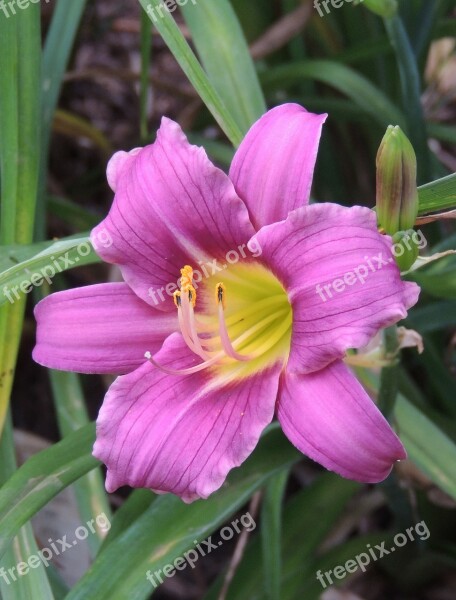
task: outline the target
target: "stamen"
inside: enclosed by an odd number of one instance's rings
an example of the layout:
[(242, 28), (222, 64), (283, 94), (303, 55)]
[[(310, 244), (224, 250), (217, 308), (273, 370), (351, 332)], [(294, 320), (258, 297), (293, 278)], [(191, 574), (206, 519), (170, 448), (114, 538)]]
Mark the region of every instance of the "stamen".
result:
[(252, 356), (246, 355), (242, 355), (235, 351), (230, 340), (225, 321), (224, 312), (224, 299), (225, 287), (223, 283), (218, 283), (216, 287), (216, 296), (218, 304), (219, 330), (222, 346), (226, 354), (232, 358), (239, 361), (248, 361), (252, 359)]
[(178, 317), (180, 329), (185, 342), (190, 349), (196, 354), (200, 355), (203, 360), (205, 360), (207, 356), (201, 356), (197, 348), (194, 343), (187, 325), (184, 319), (181, 307), (178, 307)]
[(181, 292), (179, 291), (175, 291), (173, 295), (173, 298), (175, 306), (179, 309), (181, 305)]
[(182, 319), (186, 332), (188, 333), (193, 345), (196, 349), (196, 353), (204, 360), (208, 359), (212, 356), (203, 348), (198, 334), (194, 312), (192, 303), (190, 298), (185, 294), (181, 295), (182, 313)]
[(180, 329), (184, 339), (189, 348), (195, 353), (200, 355), (205, 361), (206, 357), (205, 354), (201, 356), (191, 337), (191, 332), (188, 328), (182, 313), (182, 297), (180, 291), (176, 291), (173, 295), (174, 303), (178, 310), (178, 317)]
[(180, 278), (181, 289), (173, 293), (174, 302), (178, 310), (179, 325), (184, 339), (189, 348), (196, 354), (200, 356), (203, 360), (209, 359), (211, 355), (203, 348), (196, 327), (196, 321), (193, 309), (196, 303), (196, 291), (193, 285), (193, 269), (187, 265), (181, 271), (181, 280)]
[(181, 270), (181, 280), (180, 278), (181, 291), (184, 295), (188, 295), (188, 299), (194, 308), (196, 304), (196, 291), (193, 285), (193, 268), (187, 265)]
[(181, 376), (190, 375), (202, 371), (215, 364), (224, 356), (220, 353), (209, 360), (199, 364), (194, 367), (189, 368), (180, 370), (172, 369), (163, 366), (156, 362), (149, 351), (147, 351), (144, 356), (148, 360), (157, 368), (162, 371), (166, 373), (172, 375)]
[(225, 309), (225, 293), (226, 289), (224, 284), (221, 282), (216, 285), (216, 301), (217, 303), (222, 305), (223, 309)]
[[(247, 291), (235, 296), (235, 302), (228, 317), (225, 313), (226, 305), (226, 288), (224, 283), (218, 282), (215, 288), (215, 295), (218, 319), (213, 321), (214, 313), (195, 315), (196, 299), (197, 295), (193, 280), (193, 268), (186, 264), (181, 270), (180, 287), (173, 295), (174, 304), (177, 308), (179, 325), (184, 340), (189, 349), (204, 361), (187, 369), (174, 369), (159, 365), (148, 351), (145, 356), (155, 367), (168, 374), (178, 376), (192, 375), (215, 365), (229, 367), (232, 360), (244, 363), (258, 359), (273, 349), (291, 331), (292, 319), (291, 308), (286, 299), (285, 291), (281, 294), (279, 285), (272, 285), (269, 289), (267, 277), (263, 286), (260, 278), (249, 283), (236, 272), (234, 279), (243, 281), (243, 285), (251, 289), (261, 290), (263, 294), (254, 293)], [(281, 356), (286, 353), (285, 345), (277, 349)], [(244, 373), (246, 368), (240, 365), (236, 370)], [(250, 272), (246, 272), (246, 279), (250, 280)], [(266, 296), (268, 288), (271, 294)], [(235, 292), (238, 284), (234, 283)], [(245, 354), (236, 350), (241, 349)]]

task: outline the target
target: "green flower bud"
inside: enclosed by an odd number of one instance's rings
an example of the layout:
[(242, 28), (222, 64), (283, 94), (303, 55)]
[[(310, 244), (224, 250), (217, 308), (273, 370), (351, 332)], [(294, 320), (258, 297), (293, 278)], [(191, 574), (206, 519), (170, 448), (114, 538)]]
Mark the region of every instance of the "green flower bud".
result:
[(388, 234), (392, 234), (413, 228), (418, 212), (417, 167), (416, 155), (410, 142), (399, 126), (389, 126), (380, 146), (377, 157), (377, 212), (378, 222)]
[(360, 3), (364, 4), (367, 8), (376, 14), (380, 16), (389, 18), (393, 16), (397, 13), (398, 7), (397, 0), (360, 0)]
[(393, 237), (393, 244), (392, 251), (398, 266), (402, 272), (409, 270), (417, 259), (419, 254), (419, 249), (412, 237), (413, 230), (407, 231), (398, 231)]

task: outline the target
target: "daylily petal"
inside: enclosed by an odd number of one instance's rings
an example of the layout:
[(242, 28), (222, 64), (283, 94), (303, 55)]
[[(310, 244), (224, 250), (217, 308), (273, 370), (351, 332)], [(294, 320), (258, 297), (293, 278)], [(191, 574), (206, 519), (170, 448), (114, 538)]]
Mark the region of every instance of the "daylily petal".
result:
[(327, 118), (326, 114), (319, 115), (307, 112), (304, 108), (296, 104), (284, 104), (271, 110), (258, 120), (249, 131), (237, 151), (230, 169), (230, 177), (234, 184), (237, 192), (247, 205), (252, 221), (257, 228), (285, 219), (289, 212), (308, 203), (322, 126)]
[(386, 420), (354, 376), (342, 362), (337, 361), (320, 371), (307, 375), (288, 373), (283, 376), (278, 405), (278, 417), (285, 434), (299, 450), (328, 469), (350, 479), (367, 483), (375, 483), (383, 480), (388, 476), (395, 461), (406, 459), (406, 453), (400, 441)]
[(145, 362), (144, 355), (146, 351), (158, 351), (169, 334), (178, 328), (177, 318), (152, 308), (137, 297), (125, 283), (107, 283), (78, 288), (49, 295), (36, 306), (35, 315), (37, 322), (37, 344), (33, 352), (34, 360), (44, 366), (56, 369), (86, 373), (100, 373), (120, 374), (127, 373), (136, 369)]
[[(223, 260), (228, 251), (235, 250), (254, 234), (245, 204), (239, 199), (229, 178), (209, 161), (203, 148), (190, 145), (178, 124), (164, 117), (156, 142), (142, 149), (136, 149), (131, 153), (116, 153), (108, 167), (109, 182), (116, 190), (114, 203), (106, 219), (93, 230), (92, 237), (97, 251), (103, 260), (119, 265), (125, 280), (142, 299), (162, 310), (174, 310), (171, 295), (183, 265), (190, 264), (197, 269), (199, 261)], [(109, 247), (101, 246), (95, 241), (107, 231), (114, 242)], [(169, 285), (170, 290), (163, 299), (157, 291)]]
[[(205, 498), (221, 486), (228, 472), (243, 462), (254, 449), (263, 430), (272, 421), (278, 385), (280, 366), (272, 367), (251, 377), (230, 381), (204, 372), (188, 376), (169, 376), (148, 363), (131, 374), (118, 378), (108, 391), (97, 421), (97, 440), (94, 447), (94, 455), (108, 466), (106, 489), (111, 492), (123, 485), (149, 488), (159, 492), (172, 492), (188, 503), (199, 497)], [(168, 368), (186, 368), (198, 363), (199, 359), (189, 351), (179, 334), (173, 334), (154, 358), (161, 365)]]
[[(374, 211), (360, 206), (348, 208), (333, 204), (316, 204), (296, 210), (286, 220), (263, 228), (255, 237), (256, 242), (262, 249), (261, 259), (281, 281), (287, 291), (293, 310), (293, 329), (288, 369), (306, 373), (321, 369), (333, 361), (343, 357), (347, 349), (365, 346), (378, 330), (395, 323), (406, 316), (407, 310), (417, 302), (420, 289), (415, 283), (403, 282), (391, 251), (391, 238), (378, 234)], [(329, 294), (324, 288), (329, 286)]]
[(128, 152), (122, 151), (116, 152), (111, 158), (107, 166), (107, 177), (108, 183), (112, 190), (115, 192), (121, 177), (125, 171), (130, 165), (132, 158), (142, 150), (142, 148), (135, 148)]

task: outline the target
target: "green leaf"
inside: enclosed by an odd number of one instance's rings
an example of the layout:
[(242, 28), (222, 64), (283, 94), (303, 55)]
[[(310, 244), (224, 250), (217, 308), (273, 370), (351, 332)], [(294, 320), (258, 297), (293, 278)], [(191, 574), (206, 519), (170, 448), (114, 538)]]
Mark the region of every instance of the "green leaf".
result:
[[(390, 364), (392, 365), (384, 366), (381, 370), (377, 404), (384, 416), (388, 419), (393, 411), (397, 396), (398, 388), (399, 364)], [(397, 326), (393, 325), (383, 330), (383, 343), (384, 351), (387, 356), (394, 356), (398, 352), (399, 346)]]
[[(302, 581), (303, 569), (314, 557), (318, 547), (322, 542), (344, 510), (348, 501), (359, 488), (359, 484), (343, 479), (331, 473), (324, 473), (307, 488), (297, 493), (285, 504), (283, 512), (282, 577), (281, 600), (287, 597), (286, 589)], [(259, 563), (258, 557), (261, 551), (259, 536), (255, 536), (251, 542), (229, 588), (226, 600), (237, 600), (245, 598), (249, 600), (264, 600), (267, 596), (264, 587), (264, 565)], [(217, 600), (223, 576), (221, 575), (203, 600)]]
[(225, 167), (229, 168), (233, 159), (235, 153), (232, 146), (224, 143), (208, 139), (199, 134), (193, 133), (189, 133), (188, 136), (190, 143), (204, 147), (208, 155), (213, 161), (218, 163)]
[[(60, 434), (64, 438), (82, 427), (87, 426), (90, 422), (85, 404), (83, 391), (80, 376), (76, 373), (57, 371), (50, 369), (49, 373), (56, 411)], [(101, 469), (93, 469), (85, 476), (76, 481), (73, 486), (82, 523), (86, 523), (93, 519), (94, 523), (95, 534), (90, 536), (87, 541), (92, 557), (96, 555), (106, 535), (106, 530), (98, 525), (96, 518), (99, 514), (104, 514), (110, 522), (111, 513), (105, 490)]]
[(8, 20), (2, 13), (0, 29), (3, 44), (0, 56), (0, 156), (2, 209), (1, 230), (1, 239), (4, 244), (17, 242), (28, 243), (32, 238), (38, 179), (40, 152), (40, 116), (41, 104), (39, 96), (40, 62), (41, 64), (39, 6), (29, 6), (30, 10), (24, 11)]
[(240, 127), (225, 105), (198, 61), (173, 18), (161, 0), (138, 0), (149, 16), (177, 61), (205, 104), (229, 139), (235, 146), (239, 145), (243, 136)]
[(261, 80), (266, 90), (280, 90), (298, 84), (304, 79), (310, 79), (324, 83), (336, 89), (352, 100), (356, 105), (368, 114), (384, 129), (391, 124), (405, 127), (405, 117), (401, 112), (389, 99), (385, 94), (368, 80), (350, 68), (336, 62), (327, 60), (306, 60), (272, 68), (261, 74)]
[(153, 590), (153, 586), (146, 578), (146, 572), (154, 573), (195, 547), (195, 540), (201, 541), (219, 527), (236, 511), (241, 508), (254, 492), (272, 476), (288, 466), (299, 458), (299, 454), (285, 439), (280, 431), (275, 426), (266, 432), (251, 457), (238, 469), (233, 472), (222, 489), (206, 500), (186, 505), (177, 497), (168, 495), (157, 498), (139, 518), (102, 551), (88, 573), (73, 589), (66, 600), (124, 600), (128, 598), (134, 600), (147, 599)]
[(145, 11), (141, 11), (140, 21), (141, 23), (140, 42), (141, 48), (141, 66), (140, 89), (140, 137), (142, 145), (149, 143), (148, 124), (148, 115), (150, 92), (150, 74), (152, 43), (152, 29), (151, 24)]
[[(0, 32), (2, 40), (2, 51), (0, 55), (0, 165), (1, 180), (0, 178), (1, 212), (0, 234), (2, 244), (10, 244), (16, 242), (16, 223), (17, 217), (16, 212), (18, 180), (19, 147), (18, 120), (17, 45), (16, 39), (17, 35), (17, 19), (8, 20), (2, 16), (0, 23)], [(8, 197), (8, 202), (3, 200)]]
[(45, 138), (48, 139), (63, 79), (83, 12), (88, 0), (73, 0), (69, 2), (58, 2), (53, 13), (52, 22), (46, 37), (43, 55), (43, 70), (42, 74), (43, 86), (43, 117)]
[[(1, 244), (30, 243), (32, 239), (39, 173), (40, 153), (41, 98), (40, 93), (41, 47), (40, 6), (36, 3), (7, 18), (3, 13), (0, 19), (0, 37), (2, 44), (0, 55), (0, 194), (1, 198), (0, 239)], [(25, 301), (0, 308), (0, 434), (7, 413), (14, 374), (25, 309)]]
[(411, 460), (439, 487), (456, 500), (456, 444), (449, 438), (431, 421), (405, 398), (400, 395), (396, 404), (395, 415), (397, 420), (399, 434)]
[(417, 357), (417, 362), (421, 364), (421, 369), (425, 374), (426, 379), (429, 383), (431, 387), (431, 392), (427, 394), (429, 399), (427, 403), (433, 405), (446, 415), (456, 417), (456, 404), (454, 400), (456, 389), (455, 381), (442, 359), (442, 349), (438, 349), (430, 336), (423, 335), (424, 347), (424, 352), (421, 356)]
[(270, 482), (266, 485), (265, 492), (262, 502), (261, 519), (261, 529), (264, 577), (264, 589), (269, 600), (280, 600), (281, 576), (282, 572), (281, 565), (282, 539), (282, 505), (286, 486), (289, 476), (289, 472), (285, 471), (272, 478)]
[(429, 136), (441, 141), (451, 144), (456, 145), (456, 127), (451, 125), (435, 123), (428, 123), (428, 128)]
[(100, 129), (91, 124), (89, 120), (66, 110), (61, 109), (57, 109), (54, 116), (53, 129), (56, 133), (77, 139), (85, 140), (98, 149), (104, 158), (107, 159), (113, 154), (113, 148), (109, 140)]
[[(18, 580), (14, 581), (10, 573), (6, 580), (2, 574), (0, 584), (1, 596), (3, 600), (20, 600), (38, 597), (42, 600), (54, 600), (53, 596), (43, 563), (39, 563), (37, 568), (30, 569), (20, 577), (15, 576)], [(38, 550), (31, 524), (27, 522), (25, 526), (16, 530), (17, 535), (14, 540), (9, 540), (4, 549), (4, 555), (0, 561), (0, 567), (7, 570), (15, 567), (22, 562), (27, 563), (29, 557), (36, 554)], [(1, 498), (3, 499), (4, 488), (8, 485), (5, 483), (17, 469), (11, 420), (8, 413), (0, 443), (0, 470)], [(10, 502), (15, 503), (13, 498)]]
[(456, 246), (456, 233), (454, 233), (444, 238), (439, 242), (432, 247), (432, 252), (443, 252), (454, 249)]
[(424, 215), (430, 213), (449, 209), (456, 208), (456, 173), (424, 185), (419, 188), (419, 215)]
[(81, 230), (85, 231), (94, 227), (102, 221), (102, 216), (83, 207), (71, 200), (57, 196), (47, 196), (47, 203), (48, 209), (52, 215), (56, 216), (77, 231)]
[[(43, 564), (41, 563), (38, 569), (29, 569), (27, 573), (20, 577), (16, 577), (16, 581), (7, 575), (9, 584), (2, 578), (0, 582), (1, 600), (19, 600), (39, 598), (39, 600), (55, 600), (51, 587), (47, 578), (47, 574)], [(26, 563), (32, 555), (37, 556), (38, 548), (34, 536), (33, 528), (28, 524), (21, 528), (16, 537), (13, 544), (2, 558), (0, 562), (0, 566), (7, 570), (15, 567), (20, 563)]]
[[(408, 458), (420, 468), (440, 488), (456, 499), (456, 444), (432, 421), (400, 393), (395, 406), (394, 414), (398, 433), (405, 446), (408, 453)], [(371, 370), (360, 368), (355, 370), (361, 381), (367, 386), (373, 389), (377, 389), (379, 376)], [(454, 392), (449, 399), (450, 403), (454, 397)]]
[(422, 2), (421, 10), (417, 13), (415, 21), (415, 30), (411, 39), (414, 52), (418, 59), (426, 60), (429, 49), (431, 38), (436, 28), (436, 24), (440, 16), (442, 16), (449, 11), (444, 7), (445, 2), (438, 1), (440, 2)]
[(47, 574), (52, 590), (54, 596), (54, 600), (64, 600), (69, 590), (68, 586), (63, 580), (60, 574), (52, 563), (47, 568)]
[(110, 544), (123, 532), (135, 522), (150, 506), (157, 497), (150, 490), (144, 489), (134, 489), (127, 499), (115, 513), (111, 525), (109, 532), (105, 539), (101, 549), (104, 550)]
[[(34, 285), (38, 287), (46, 281), (51, 285), (54, 275), (79, 266), (101, 262), (96, 254), (88, 237), (71, 237), (49, 244), (48, 242), (26, 247), (6, 247), (0, 248), (0, 264), (5, 269), (0, 274), (0, 305), (8, 302), (12, 304), (25, 294), (30, 292)], [(41, 248), (46, 244), (46, 248), (36, 253), (36, 248)], [(17, 262), (17, 257), (21, 257), (21, 261)], [(19, 288), (23, 284), (23, 289)], [(13, 266), (6, 267), (8, 264)]]
[(407, 326), (416, 330), (423, 334), (440, 330), (446, 328), (456, 326), (456, 301), (442, 301), (440, 302), (432, 302), (426, 306), (415, 308), (410, 312), (407, 318)]
[(421, 288), (434, 297), (448, 299), (456, 299), (456, 255), (450, 255), (439, 260), (431, 264), (427, 267), (413, 272), (407, 275), (407, 279), (414, 281), (419, 284)]
[(402, 104), (408, 124), (407, 131), (417, 156), (418, 166), (418, 177), (419, 183), (432, 179), (430, 152), (427, 137), (427, 132), (421, 100), (421, 81), (416, 58), (407, 33), (400, 16), (396, 15), (384, 20), (388, 35), (395, 52), (399, 70), (402, 90)]
[(43, 239), (45, 235), (45, 223), (46, 217), (45, 206), (45, 195), (50, 137), (54, 115), (57, 105), (64, 76), (87, 0), (74, 0), (67, 2), (62, 1), (57, 3), (53, 12), (52, 19), (44, 44), (41, 75), (42, 83), (41, 89), (42, 95), (42, 124), (41, 147), (40, 176), (38, 195), (38, 209), (36, 217), (36, 229), (39, 239)]
[(376, 14), (385, 17), (391, 17), (395, 15), (398, 9), (397, 0), (364, 0), (364, 6)]
[(255, 68), (243, 33), (233, 8), (228, 0), (192, 0), (181, 7), (182, 12), (192, 34), (192, 38), (204, 67), (211, 82), (243, 133), (245, 134), (250, 127), (266, 110), (266, 106)]
[[(369, 546), (373, 548), (378, 544), (384, 542), (388, 543), (389, 535), (385, 532), (381, 532), (355, 537), (346, 542), (331, 549), (322, 556), (313, 557), (313, 560), (304, 566), (301, 576), (292, 581), (283, 600), (295, 600), (305, 597), (305, 600), (320, 600), (324, 591), (330, 585), (328, 579), (324, 577), (325, 573), (333, 570), (338, 565), (342, 566), (349, 560), (354, 560), (356, 556), (362, 553), (366, 553)], [(339, 580), (330, 574), (331, 579), (336, 587), (346, 585), (349, 577)], [(321, 570), (323, 577), (323, 583), (327, 583), (325, 588), (318, 580), (316, 574)]]
[(94, 441), (95, 428), (93, 423), (68, 436), (62, 441), (35, 455), (19, 468), (3, 486), (0, 501), (0, 556), (4, 553), (10, 543), (19, 530), (27, 521), (60, 492), (76, 480), (98, 466), (99, 462), (91, 454)]

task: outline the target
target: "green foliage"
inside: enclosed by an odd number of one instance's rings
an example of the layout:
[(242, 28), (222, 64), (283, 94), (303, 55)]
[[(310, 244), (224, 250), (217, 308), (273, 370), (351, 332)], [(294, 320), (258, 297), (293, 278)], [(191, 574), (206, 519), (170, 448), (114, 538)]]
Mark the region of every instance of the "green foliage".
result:
[[(6, 19), (0, 10), (0, 566), (9, 568), (38, 551), (30, 520), (58, 494), (73, 485), (82, 523), (104, 511), (113, 524), (106, 537), (99, 531), (89, 541), (93, 563), (85, 575), (69, 592), (54, 570), (41, 566), (10, 586), (0, 579), (2, 600), (146, 600), (153, 591), (145, 572), (160, 570), (231, 520), (259, 491), (263, 495), (256, 527), (227, 590), (227, 600), (317, 600), (323, 591), (315, 576), (398, 533), (397, 523), (362, 535), (356, 519), (357, 510), (375, 523), (376, 508), (390, 517), (413, 512), (417, 507), (408, 497), (400, 499), (395, 480), (410, 487), (410, 497), (434, 524), (449, 516), (399, 472), (388, 482), (393, 492), (373, 505), (368, 488), (324, 472), (296, 464), (302, 458), (274, 426), (267, 430), (251, 457), (229, 476), (227, 483), (208, 500), (185, 505), (178, 498), (136, 489), (111, 516), (98, 463), (92, 455), (95, 426), (90, 422), (83, 383), (77, 374), (50, 372), (50, 385), (61, 441), (16, 466), (9, 407), (27, 297), (31, 304), (44, 294), (20, 290), (21, 284), (54, 268), (54, 274), (99, 262), (87, 233), (102, 217), (81, 205), (73, 189), (47, 194), (51, 127), (82, 20), (90, 6), (85, 0), (58, 0), (41, 47), (40, 4), (34, 3)], [(311, 7), (304, 27), (287, 35), (282, 18), (302, 7), (300, 0), (200, 0), (182, 5), (182, 18), (164, 11), (154, 19), (162, 0), (141, 0), (138, 146), (154, 136), (148, 119), (149, 98), (155, 98), (149, 74), (154, 63), (152, 24), (196, 91), (197, 118), (190, 120), (189, 140), (204, 146), (214, 161), (228, 169), (236, 148), (251, 125), (270, 106), (297, 100), (311, 110), (328, 113), (313, 193), (322, 199), (374, 205), (375, 157), (382, 135), (389, 124), (406, 130), (418, 159), (419, 217), (456, 209), (456, 174), (449, 174), (447, 154), (454, 158), (456, 128), (421, 101), (429, 80), (423, 75), (431, 41), (456, 34), (449, 2), (365, 0), (356, 6), (348, 2), (322, 17)], [(456, 418), (453, 335), (456, 326), (456, 257), (447, 256), (407, 276), (423, 288), (420, 304), (411, 310), (405, 324), (424, 335), (425, 351), (420, 357), (413, 349), (379, 373), (359, 368), (358, 376), (376, 395), (383, 410), (394, 423), (410, 457), (411, 473), (456, 501)], [(436, 527), (429, 544), (417, 545), (406, 558), (387, 568), (391, 584), (417, 593), (418, 584), (455, 565), (455, 540), (450, 527)], [(450, 219), (425, 230), (429, 243), (426, 253), (442, 252), (456, 246), (454, 223)], [(278, 49), (254, 63), (247, 45), (268, 31), (281, 36)], [(216, 600), (225, 584), (226, 571), (219, 574), (204, 600)], [(397, 352), (398, 333), (395, 327), (384, 332), (386, 351)], [(55, 240), (49, 227), (57, 219), (72, 235)], [(20, 289), (12, 304), (5, 290)], [(410, 573), (420, 571), (421, 581)]]

